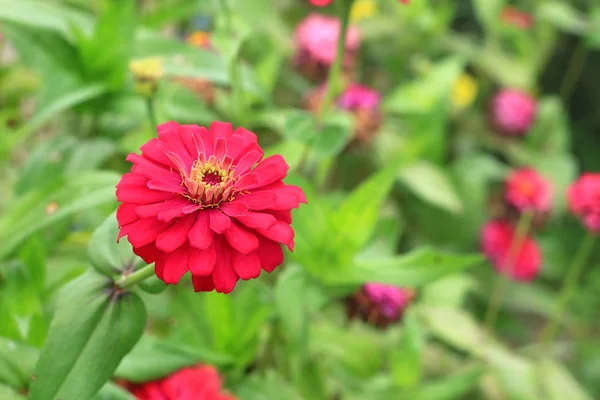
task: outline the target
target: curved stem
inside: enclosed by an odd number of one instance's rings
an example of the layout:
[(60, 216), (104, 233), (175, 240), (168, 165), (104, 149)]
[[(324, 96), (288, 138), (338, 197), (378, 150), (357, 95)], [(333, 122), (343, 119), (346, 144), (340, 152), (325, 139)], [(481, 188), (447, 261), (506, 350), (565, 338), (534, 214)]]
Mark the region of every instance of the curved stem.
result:
[[(238, 121), (241, 125), (244, 125), (245, 119), (245, 103), (243, 89), (241, 79), (241, 74), (239, 56), (239, 47), (232, 59), (229, 60), (229, 76), (235, 110)], [(220, 0), (221, 8), (222, 11), (225, 16), (225, 23), (228, 33), (233, 36), (235, 35), (230, 8), (228, 4), (228, 0)]]
[(146, 106), (148, 117), (149, 120), (154, 130), (157, 126), (158, 126), (154, 108), (154, 101), (152, 97), (147, 97), (146, 100)]
[(567, 271), (567, 274), (564, 280), (563, 286), (557, 302), (557, 305), (551, 317), (540, 336), (540, 340), (543, 349), (547, 350), (550, 343), (557, 333), (561, 319), (576, 288), (582, 271), (593, 248), (595, 241), (595, 237), (592, 233), (588, 232), (581, 243), (577, 252), (572, 262)]
[(331, 107), (331, 104), (338, 93), (339, 79), (345, 54), (346, 40), (350, 19), (351, 11), (354, 0), (338, 0), (339, 6), (341, 9), (341, 28), (337, 43), (336, 57), (330, 69), (327, 80), (326, 86), (326, 90), (318, 110), (316, 118), (317, 126), (321, 123), (323, 118)]
[(485, 325), (486, 331), (490, 334), (493, 332), (501, 306), (504, 297), (508, 288), (514, 267), (516, 257), (530, 228), (534, 215), (534, 210), (526, 210), (521, 214), (509, 249), (508, 260), (505, 271), (502, 271), (501, 277), (496, 282), (493, 292), (492, 297), (485, 315)]
[(115, 282), (115, 285), (121, 289), (126, 289), (133, 286), (150, 277), (155, 274), (154, 264), (150, 264), (130, 274), (124, 276)]

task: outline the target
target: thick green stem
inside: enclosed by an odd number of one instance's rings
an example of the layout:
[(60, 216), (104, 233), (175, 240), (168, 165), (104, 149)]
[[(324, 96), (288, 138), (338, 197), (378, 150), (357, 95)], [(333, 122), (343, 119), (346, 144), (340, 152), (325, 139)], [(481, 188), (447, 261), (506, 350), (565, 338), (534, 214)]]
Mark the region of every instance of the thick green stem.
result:
[(562, 289), (555, 308), (550, 319), (542, 332), (540, 336), (540, 341), (542, 345), (542, 349), (547, 350), (550, 343), (554, 338), (558, 331), (561, 319), (577, 286), (581, 274), (592, 251), (595, 241), (595, 236), (589, 231), (581, 243), (577, 252), (571, 264), (568, 269), (564, 280)]
[(150, 277), (155, 274), (154, 264), (150, 264), (130, 274), (124, 276), (115, 282), (116, 286), (122, 289), (126, 289), (133, 286)]
[(146, 100), (146, 106), (148, 118), (154, 130), (157, 126), (158, 126), (154, 108), (154, 101), (153, 97), (147, 97)]
[(512, 275), (516, 257), (530, 228), (534, 215), (534, 210), (525, 210), (520, 217), (510, 247), (507, 261), (506, 270), (502, 271), (501, 277), (497, 280), (493, 292), (485, 317), (485, 327), (487, 332), (491, 335), (495, 327), (502, 302), (508, 288)]
[(322, 120), (331, 107), (332, 103), (339, 91), (339, 80), (345, 55), (347, 33), (349, 28), (351, 11), (354, 0), (337, 0), (341, 9), (341, 27), (338, 39), (336, 57), (330, 69), (327, 80), (326, 86), (326, 90), (317, 113), (316, 121), (318, 126), (322, 121)]

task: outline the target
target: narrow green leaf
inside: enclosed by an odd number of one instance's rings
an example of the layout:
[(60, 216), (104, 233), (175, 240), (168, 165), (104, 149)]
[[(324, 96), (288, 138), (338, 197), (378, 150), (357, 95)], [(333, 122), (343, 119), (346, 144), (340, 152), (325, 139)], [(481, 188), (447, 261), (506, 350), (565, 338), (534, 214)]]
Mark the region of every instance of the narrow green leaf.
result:
[(582, 386), (575, 380), (564, 366), (552, 360), (544, 359), (537, 367), (537, 374), (541, 387), (545, 394), (547, 400), (590, 400), (593, 398), (586, 393)]
[(403, 318), (403, 330), (399, 346), (394, 348), (392, 354), (392, 359), (391, 370), (394, 381), (398, 387), (405, 388), (412, 388), (419, 384), (423, 374), (423, 364), (421, 355), (425, 346), (424, 334), (415, 315), (409, 310)]
[(433, 164), (423, 161), (409, 167), (404, 168), (399, 172), (398, 177), (413, 193), (423, 200), (429, 203), (454, 213), (460, 213), (463, 209), (462, 203), (451, 181), (443, 170), (439, 167)]
[(585, 15), (568, 3), (558, 1), (542, 2), (537, 10), (537, 14), (541, 19), (549, 22), (558, 28), (569, 33), (580, 34), (584, 33), (587, 27)]
[(479, 383), (484, 371), (481, 367), (473, 367), (461, 372), (445, 377), (434, 382), (427, 382), (418, 390), (408, 395), (411, 400), (456, 400), (463, 399), (466, 394), (476, 388)]
[(4, 383), (14, 388), (25, 389), (28, 385), (35, 368), (35, 364), (39, 356), (39, 351), (36, 349), (24, 344), (0, 337), (0, 383)]
[(63, 288), (58, 300), (55, 314), (51, 324), (47, 340), (42, 350), (36, 369), (36, 376), (31, 386), (30, 400), (45, 400), (57, 398), (86, 400), (92, 398), (112, 376), (122, 358), (131, 350), (142, 334), (146, 319), (145, 305), (135, 293), (113, 294), (111, 290), (112, 283), (104, 277), (93, 272), (89, 271)]
[(430, 248), (421, 248), (405, 255), (380, 259), (365, 258), (355, 259), (353, 265), (342, 273), (324, 270), (322, 277), (329, 284), (352, 284), (357, 285), (369, 282), (375, 282), (412, 287), (419, 287), (447, 275), (453, 274), (481, 263), (483, 259), (481, 255), (475, 254), (455, 254), (439, 252)]
[(0, 399), (5, 400), (26, 400), (27, 398), (23, 395), (19, 393), (9, 386), (4, 385), (0, 383)]

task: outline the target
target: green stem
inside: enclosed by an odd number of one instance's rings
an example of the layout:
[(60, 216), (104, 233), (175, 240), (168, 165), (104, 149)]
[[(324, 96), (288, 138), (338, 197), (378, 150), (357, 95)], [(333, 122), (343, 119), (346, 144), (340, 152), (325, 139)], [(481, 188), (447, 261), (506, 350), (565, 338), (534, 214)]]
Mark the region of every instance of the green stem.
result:
[(563, 286), (557, 302), (557, 305), (551, 317), (540, 336), (540, 340), (543, 349), (547, 350), (550, 343), (557, 333), (561, 319), (577, 286), (581, 273), (586, 265), (586, 261), (590, 255), (595, 242), (595, 236), (589, 231), (581, 243), (577, 252), (572, 262), (567, 271)]
[(158, 126), (154, 108), (154, 101), (153, 97), (147, 97), (146, 100), (146, 106), (148, 118), (153, 128), (153, 129), (157, 127)]
[(126, 289), (133, 286), (150, 277), (155, 274), (154, 264), (150, 264), (130, 274), (124, 276), (115, 282), (116, 286), (122, 289)]
[[(245, 121), (245, 102), (243, 89), (241, 79), (241, 75), (239, 55), (239, 48), (236, 49), (236, 53), (231, 60), (229, 60), (229, 75), (235, 111), (239, 124), (244, 125)], [(235, 35), (230, 8), (228, 4), (228, 0), (220, 0), (221, 8), (225, 18), (226, 29), (232, 37)]]
[(331, 107), (332, 103), (339, 91), (339, 79), (345, 54), (347, 32), (349, 27), (351, 11), (354, 0), (338, 0), (339, 5), (341, 8), (341, 28), (337, 43), (336, 57), (329, 72), (326, 85), (326, 90), (316, 116), (317, 125), (319, 125), (324, 117)]
[(570, 60), (561, 85), (559, 93), (565, 103), (568, 102), (575, 88), (585, 65), (588, 54), (586, 44), (584, 40), (580, 40)]
[(494, 329), (502, 303), (510, 282), (514, 266), (514, 260), (519, 251), (530, 228), (534, 215), (534, 210), (526, 210), (521, 215), (517, 224), (514, 236), (510, 245), (508, 257), (508, 263), (505, 271), (502, 271), (500, 278), (496, 280), (495, 287), (485, 317), (485, 327), (487, 332), (491, 335)]

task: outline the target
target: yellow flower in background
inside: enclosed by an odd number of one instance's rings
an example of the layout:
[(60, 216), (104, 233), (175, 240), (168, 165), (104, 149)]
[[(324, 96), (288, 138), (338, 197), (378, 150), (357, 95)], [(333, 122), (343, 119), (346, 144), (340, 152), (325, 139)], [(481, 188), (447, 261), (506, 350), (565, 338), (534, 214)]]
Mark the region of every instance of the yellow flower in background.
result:
[(162, 59), (154, 57), (140, 59), (134, 60), (129, 61), (129, 68), (134, 75), (137, 79), (150, 80), (155, 80), (161, 77), (163, 73), (163, 68)]
[(464, 73), (459, 76), (454, 85), (451, 96), (451, 101), (453, 106), (457, 109), (464, 109), (470, 106), (474, 101), (476, 97), (478, 92), (478, 87), (477, 82), (470, 74)]
[(187, 36), (186, 42), (190, 44), (197, 47), (206, 48), (210, 43), (210, 36), (208, 32), (202, 31), (196, 31)]
[(378, 10), (376, 0), (357, 0), (354, 4), (351, 11), (351, 22), (358, 22), (373, 16)]

